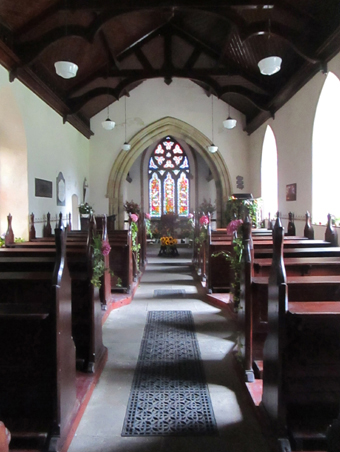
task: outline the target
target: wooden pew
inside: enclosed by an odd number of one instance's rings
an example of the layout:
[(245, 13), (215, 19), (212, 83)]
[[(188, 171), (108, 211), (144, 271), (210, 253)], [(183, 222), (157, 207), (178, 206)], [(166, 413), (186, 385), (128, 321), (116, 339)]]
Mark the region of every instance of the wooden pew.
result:
[(231, 235), (227, 235), (226, 229), (219, 229), (212, 231), (209, 229), (208, 240), (206, 246), (206, 272), (206, 285), (208, 293), (219, 292), (229, 292), (231, 289), (231, 284), (234, 277), (233, 272), (230, 266), (230, 263), (223, 254), (214, 257), (212, 256), (222, 252), (231, 253), (233, 252), (232, 239)]
[[(72, 296), (72, 332), (76, 348), (76, 362), (78, 370), (94, 373), (107, 351), (102, 342), (102, 325), (101, 302), (99, 288), (94, 287), (91, 283), (93, 271), (93, 251), (91, 238), (93, 234), (93, 224), (91, 221), (86, 236), (74, 242), (66, 239), (66, 250), (68, 267), (71, 278)], [(31, 258), (31, 265), (42, 270), (46, 261), (55, 258), (56, 246), (48, 237), (27, 242), (12, 244), (8, 248), (0, 249), (0, 270), (5, 271), (13, 266), (19, 268)]]
[[(286, 277), (283, 256), (283, 228), (276, 232), (274, 248), (273, 263), (269, 279), (268, 318), (268, 333), (264, 348), (262, 406), (269, 417), (274, 433), (277, 437), (279, 444), (290, 444), (293, 450), (327, 450), (327, 431), (330, 424), (338, 417), (340, 405), (340, 357), (339, 353), (340, 337), (339, 323), (340, 319), (340, 276), (322, 277), (297, 277), (291, 280)], [(331, 291), (326, 290), (329, 286), (333, 287)]]
[[(133, 281), (133, 259), (132, 255), (131, 232), (130, 230), (115, 230), (108, 233), (108, 240), (111, 247), (111, 251), (109, 257), (109, 262), (110, 268), (114, 273), (115, 276), (111, 277), (111, 291), (123, 291), (127, 293), (131, 292)], [(116, 282), (118, 277), (122, 280), (122, 287), (117, 287)]]
[(1, 292), (0, 311), (0, 417), (11, 432), (13, 447), (19, 439), (24, 444), (31, 441), (39, 443), (43, 440), (46, 450), (56, 451), (65, 438), (69, 420), (76, 407), (75, 372), (75, 348), (72, 336), (71, 309), (71, 282), (65, 258), (65, 231), (55, 230), (56, 250), (53, 258), (44, 263), (44, 271), (28, 262), (15, 268), (0, 272), (0, 288)]
[[(238, 315), (239, 320), (240, 340), (239, 354), (243, 364), (247, 381), (254, 381), (254, 369), (259, 377), (262, 371), (263, 347), (267, 332), (267, 321), (268, 311), (267, 307), (268, 291), (268, 276), (272, 261), (273, 249), (266, 250), (266, 259), (252, 257), (258, 255), (256, 250), (256, 241), (252, 241), (248, 218), (243, 225), (244, 248), (243, 259), (243, 270), (241, 274), (241, 288), (240, 307)], [(297, 241), (300, 247), (283, 249), (287, 272), (292, 286), (291, 290), (306, 290), (301, 288), (303, 284), (309, 283), (309, 278), (319, 278), (323, 275), (340, 275), (339, 269), (340, 257), (340, 248), (305, 248)], [(329, 257), (323, 258), (326, 250), (331, 250), (335, 257)], [(321, 290), (335, 290), (331, 286), (332, 281), (328, 281), (327, 286)], [(287, 238), (283, 238), (285, 247)], [(304, 278), (300, 282), (299, 275)], [(338, 277), (334, 276), (335, 280), (335, 285)], [(319, 287), (322, 287), (320, 279)], [(296, 257), (285, 257), (292, 255)], [(278, 220), (277, 225), (281, 224)], [(302, 258), (298, 256), (307, 256)]]

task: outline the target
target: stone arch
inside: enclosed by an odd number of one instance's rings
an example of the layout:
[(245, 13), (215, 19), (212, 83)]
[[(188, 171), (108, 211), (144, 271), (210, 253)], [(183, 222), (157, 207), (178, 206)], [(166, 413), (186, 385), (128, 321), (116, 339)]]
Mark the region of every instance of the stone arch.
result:
[(117, 214), (118, 227), (122, 229), (124, 216), (122, 193), (122, 185), (133, 163), (140, 154), (151, 144), (167, 135), (171, 135), (177, 138), (185, 141), (200, 154), (209, 167), (215, 180), (217, 197), (216, 201), (217, 215), (217, 225), (223, 224), (222, 213), (222, 207), (226, 202), (231, 193), (231, 186), (229, 172), (224, 160), (219, 152), (212, 154), (207, 151), (207, 146), (211, 145), (211, 141), (197, 129), (184, 121), (171, 117), (165, 117), (147, 126), (136, 134), (130, 141), (131, 149), (128, 153), (124, 151), (120, 152), (112, 167), (109, 178), (107, 188), (107, 196), (109, 199), (109, 214)]

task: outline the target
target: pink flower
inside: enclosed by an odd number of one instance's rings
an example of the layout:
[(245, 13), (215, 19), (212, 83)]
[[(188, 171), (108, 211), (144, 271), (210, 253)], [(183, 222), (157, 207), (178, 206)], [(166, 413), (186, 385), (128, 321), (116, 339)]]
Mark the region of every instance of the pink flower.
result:
[(102, 245), (101, 249), (102, 255), (106, 256), (107, 255), (110, 253), (111, 249), (110, 244), (106, 241), (102, 241)]
[(138, 222), (138, 218), (139, 218), (137, 214), (131, 214), (130, 217), (133, 222), (136, 223)]
[(188, 217), (190, 219), (194, 218), (194, 216), (191, 212), (190, 214), (189, 212)]
[(202, 226), (204, 225), (208, 225), (209, 224), (209, 220), (208, 216), (204, 215), (202, 217), (201, 216), (199, 221)]
[(151, 219), (151, 215), (149, 213), (145, 213), (145, 218), (149, 220)]
[(243, 222), (243, 220), (239, 219), (235, 219), (237, 220), (232, 220), (227, 226), (227, 233), (228, 235), (232, 235), (235, 231), (237, 231), (240, 226)]

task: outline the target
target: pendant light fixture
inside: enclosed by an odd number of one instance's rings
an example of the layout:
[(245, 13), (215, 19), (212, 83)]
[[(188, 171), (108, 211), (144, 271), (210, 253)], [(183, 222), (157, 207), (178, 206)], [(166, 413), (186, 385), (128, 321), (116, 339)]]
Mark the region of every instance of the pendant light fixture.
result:
[(126, 137), (126, 129), (127, 125), (126, 118), (126, 97), (128, 96), (125, 96), (125, 139), (124, 143), (122, 147), (123, 150), (127, 152), (128, 151), (131, 149), (131, 146), (128, 142), (127, 144)]
[[(280, 71), (281, 67), (282, 59), (278, 56), (272, 55), (262, 59), (258, 62), (258, 66), (260, 71), (262, 75), (265, 75), (270, 76), (275, 74)], [(270, 53), (270, 45), (269, 47), (271, 34), (270, 31), (270, 20), (269, 18), (268, 27), (268, 39), (267, 44), (268, 50)]]
[(212, 103), (212, 125), (211, 123), (212, 129), (212, 144), (208, 146), (208, 151), (211, 153), (216, 153), (218, 150), (218, 146), (216, 146), (213, 144), (214, 140), (213, 129), (213, 96), (211, 93)]
[(107, 118), (106, 120), (102, 122), (102, 127), (106, 130), (112, 130), (115, 126), (115, 122), (110, 119), (109, 110), (110, 103), (109, 96), (109, 87), (107, 87), (107, 98), (108, 96), (107, 103), (108, 101), (107, 110)]
[[(74, 63), (70, 61), (58, 61), (54, 63), (54, 64), (57, 75), (65, 79), (69, 79), (75, 77), (77, 73), (78, 69), (78, 66)], [(66, 18), (65, 25), (65, 36), (66, 38), (68, 33), (67, 24), (67, 20)], [(66, 15), (68, 10), (67, 7), (67, 0), (65, 0), (65, 13)]]
[(232, 118), (231, 119), (230, 112), (230, 104), (228, 104), (228, 115), (227, 119), (223, 121), (223, 125), (225, 128), (230, 130), (231, 129), (235, 128), (236, 124), (237, 124), (237, 120)]

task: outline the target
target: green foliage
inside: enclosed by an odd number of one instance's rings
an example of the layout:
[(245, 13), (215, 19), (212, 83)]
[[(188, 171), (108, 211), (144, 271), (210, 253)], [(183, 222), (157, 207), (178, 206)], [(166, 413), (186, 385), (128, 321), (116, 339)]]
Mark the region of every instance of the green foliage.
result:
[(197, 246), (197, 251), (199, 252), (204, 242), (207, 238), (208, 234), (208, 230), (207, 225), (201, 225), (200, 230), (198, 237), (195, 238), (195, 242)]
[[(20, 237), (16, 237), (15, 239), (14, 237), (14, 243), (22, 243), (26, 241), (24, 239)], [(1, 237), (0, 238), (0, 248), (3, 247), (5, 247), (5, 236)]]
[[(91, 282), (94, 286), (100, 288), (101, 286), (101, 279), (105, 271), (109, 271), (110, 275), (114, 277), (114, 273), (110, 269), (105, 267), (104, 255), (102, 253), (102, 239), (98, 234), (93, 237), (93, 245), (92, 243), (93, 251), (93, 273), (92, 277)], [(118, 276), (116, 286), (121, 288), (122, 281)]]
[(137, 269), (139, 272), (140, 252), (141, 246), (139, 242), (138, 244), (138, 226), (136, 222), (131, 221), (131, 232), (132, 246), (132, 250), (135, 254)]
[(229, 252), (223, 251), (213, 254), (212, 253), (212, 257), (216, 257), (222, 255), (226, 260), (230, 262), (230, 266), (233, 271), (234, 275), (234, 279), (231, 284), (233, 296), (234, 306), (237, 310), (239, 305), (240, 299), (240, 281), (242, 262), (243, 248), (244, 250), (243, 242), (241, 237), (233, 237), (233, 252)]
[(253, 225), (254, 227), (258, 227), (257, 222), (259, 206), (259, 199), (239, 199), (232, 196), (228, 198), (226, 206), (226, 221), (228, 225), (233, 219), (241, 219), (245, 210), (247, 209)]
[(151, 227), (151, 220), (149, 219), (145, 219), (145, 225), (147, 237), (148, 235), (151, 240), (153, 236), (153, 233)]
[(94, 213), (94, 211), (92, 207), (87, 203), (81, 203), (79, 206), (79, 213), (82, 214), (89, 214)]

